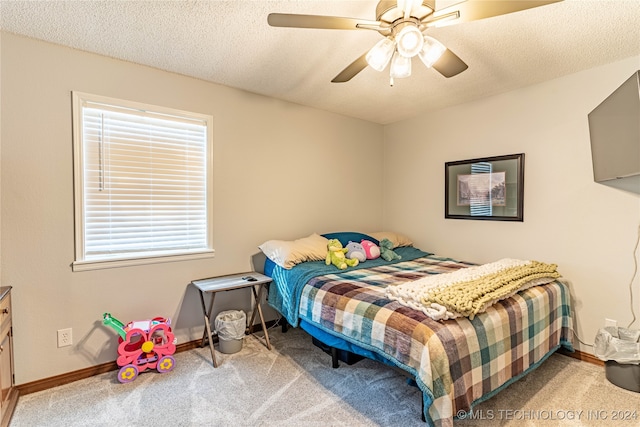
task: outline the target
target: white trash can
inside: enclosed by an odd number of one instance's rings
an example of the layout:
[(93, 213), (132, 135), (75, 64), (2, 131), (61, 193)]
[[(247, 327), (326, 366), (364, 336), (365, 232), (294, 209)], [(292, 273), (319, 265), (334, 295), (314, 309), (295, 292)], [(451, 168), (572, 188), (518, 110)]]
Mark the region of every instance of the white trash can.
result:
[(219, 351), (228, 354), (236, 353), (242, 349), (243, 340), (246, 328), (246, 315), (244, 311), (238, 310), (227, 310), (219, 313), (216, 317), (214, 323), (219, 339)]

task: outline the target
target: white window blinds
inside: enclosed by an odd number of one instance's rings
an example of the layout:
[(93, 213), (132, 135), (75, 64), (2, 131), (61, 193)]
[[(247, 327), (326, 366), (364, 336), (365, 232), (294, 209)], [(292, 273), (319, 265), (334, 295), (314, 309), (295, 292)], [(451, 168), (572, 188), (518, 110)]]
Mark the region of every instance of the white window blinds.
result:
[(76, 100), (79, 105), (81, 151), (82, 213), (81, 217), (82, 251), (75, 261), (97, 261), (177, 255), (211, 250), (209, 227), (210, 204), (207, 188), (210, 165), (209, 124), (206, 118), (192, 116), (181, 112), (154, 111), (88, 99), (80, 95)]

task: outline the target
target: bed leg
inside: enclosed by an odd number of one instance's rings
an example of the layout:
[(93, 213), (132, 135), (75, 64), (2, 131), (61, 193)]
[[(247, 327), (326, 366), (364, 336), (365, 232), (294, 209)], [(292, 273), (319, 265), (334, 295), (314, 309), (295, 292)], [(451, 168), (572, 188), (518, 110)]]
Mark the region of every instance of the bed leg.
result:
[(289, 325), (287, 321), (285, 319), (282, 324), (281, 329), (282, 333), (286, 333), (288, 330)]
[(425, 410), (424, 403), (424, 398), (423, 393), (420, 394), (421, 398), (421, 420), (424, 422), (426, 422), (426, 418), (424, 414), (424, 408)]
[(338, 350), (336, 347), (331, 347), (332, 364), (332, 368), (334, 368), (334, 369), (339, 367)]

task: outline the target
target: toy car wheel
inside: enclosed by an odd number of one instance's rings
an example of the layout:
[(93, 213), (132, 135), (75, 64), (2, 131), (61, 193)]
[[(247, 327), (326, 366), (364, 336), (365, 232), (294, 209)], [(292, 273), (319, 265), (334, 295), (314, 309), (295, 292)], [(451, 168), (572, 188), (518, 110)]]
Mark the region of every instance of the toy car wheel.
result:
[(157, 368), (158, 372), (163, 373), (170, 372), (175, 366), (175, 359), (171, 356), (165, 356), (161, 358), (160, 358), (157, 364)]
[(137, 377), (139, 372), (137, 367), (131, 364), (122, 367), (118, 372), (118, 380), (122, 383), (126, 383), (134, 381)]

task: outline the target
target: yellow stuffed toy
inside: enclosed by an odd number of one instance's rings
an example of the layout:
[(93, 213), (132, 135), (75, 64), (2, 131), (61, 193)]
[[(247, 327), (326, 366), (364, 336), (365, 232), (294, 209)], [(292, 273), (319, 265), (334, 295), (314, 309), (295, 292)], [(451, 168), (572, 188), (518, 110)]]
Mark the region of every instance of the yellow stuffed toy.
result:
[(326, 257), (326, 265), (334, 264), (337, 268), (342, 270), (347, 268), (349, 266), (353, 267), (357, 266), (359, 262), (358, 259), (350, 259), (346, 258), (345, 253), (349, 250), (346, 248), (344, 248), (338, 239), (330, 239), (327, 245), (328, 251)]

